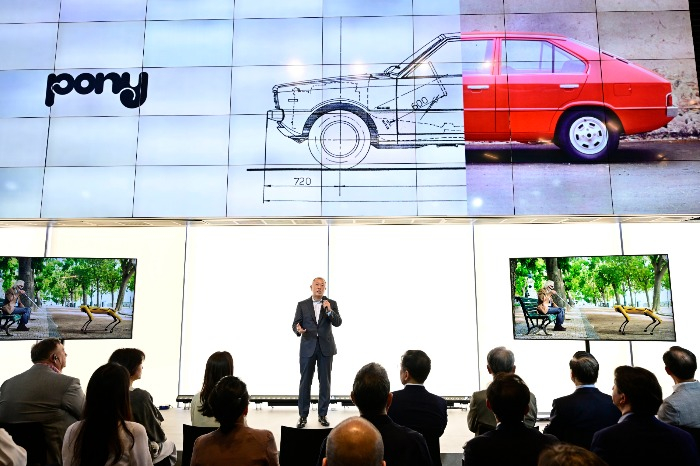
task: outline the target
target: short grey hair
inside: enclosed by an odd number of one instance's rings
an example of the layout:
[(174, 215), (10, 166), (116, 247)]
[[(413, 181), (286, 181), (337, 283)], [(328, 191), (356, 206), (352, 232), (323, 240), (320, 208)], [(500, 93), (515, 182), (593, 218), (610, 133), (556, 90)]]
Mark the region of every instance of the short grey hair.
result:
[(495, 347), (487, 354), (487, 363), (494, 375), (500, 373), (508, 373), (513, 371), (515, 366), (515, 360), (514, 353), (503, 346)]

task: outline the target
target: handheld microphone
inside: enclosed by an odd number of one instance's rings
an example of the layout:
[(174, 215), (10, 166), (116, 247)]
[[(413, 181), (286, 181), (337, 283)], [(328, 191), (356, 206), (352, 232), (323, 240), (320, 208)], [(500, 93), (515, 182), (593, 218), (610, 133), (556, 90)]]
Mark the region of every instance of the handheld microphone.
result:
[[(328, 300), (327, 296), (323, 295), (321, 300), (322, 302), (322, 308), (323, 306), (323, 302)], [(327, 314), (333, 310), (330, 307), (330, 301), (329, 303), (329, 309), (331, 310), (325, 310), (325, 307), (324, 309)]]

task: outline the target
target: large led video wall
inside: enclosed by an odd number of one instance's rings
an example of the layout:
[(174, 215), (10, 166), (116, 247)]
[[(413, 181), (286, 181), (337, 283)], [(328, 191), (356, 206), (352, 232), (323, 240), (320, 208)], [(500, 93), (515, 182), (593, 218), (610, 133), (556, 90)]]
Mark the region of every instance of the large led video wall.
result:
[(0, 7), (0, 218), (128, 217), (409, 216), (694, 214), (700, 204), (700, 113), (688, 0), (647, 1), (403, 0), (179, 0), (5, 0)]

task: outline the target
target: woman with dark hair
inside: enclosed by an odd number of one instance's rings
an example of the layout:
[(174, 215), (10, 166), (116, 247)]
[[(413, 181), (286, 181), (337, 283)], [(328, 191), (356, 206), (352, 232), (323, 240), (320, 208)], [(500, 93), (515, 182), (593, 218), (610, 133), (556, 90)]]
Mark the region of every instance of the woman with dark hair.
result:
[(678, 428), (659, 421), (655, 416), (662, 402), (662, 390), (655, 375), (649, 371), (640, 367), (620, 366), (615, 369), (612, 396), (613, 403), (618, 407), (622, 415), (618, 423), (594, 433), (591, 450), (611, 466), (619, 466), (649, 464), (662, 464), (692, 466), (700, 466), (700, 457), (695, 443), (690, 434)]
[(263, 465), (272, 466), (279, 466), (278, 451), (273, 434), (269, 430), (254, 429), (247, 426), (246, 419), (248, 411), (249, 397), (245, 383), (233, 376), (225, 376), (217, 383), (209, 397), (208, 402), (216, 419), (220, 424), (220, 428), (213, 432), (199, 437), (195, 442), (191, 462), (191, 466)]
[(219, 423), (214, 419), (213, 414), (207, 400), (215, 385), (222, 377), (232, 375), (234, 367), (232, 357), (230, 353), (226, 351), (220, 351), (212, 354), (207, 361), (204, 375), (204, 379), (201, 391), (194, 395), (190, 408), (191, 422), (192, 426), (205, 427), (219, 427)]
[(164, 419), (153, 403), (153, 399), (149, 392), (141, 389), (133, 389), (133, 382), (141, 378), (145, 356), (141, 350), (134, 348), (122, 348), (114, 351), (109, 359), (109, 363), (118, 363), (125, 367), (129, 373), (129, 396), (133, 420), (144, 427), (148, 436), (150, 450), (153, 464), (162, 463), (158, 466), (174, 466), (177, 460), (177, 451), (174, 442), (168, 440), (160, 424)]
[(135, 422), (131, 422), (131, 414), (129, 398), (129, 373), (122, 365), (109, 363), (98, 368), (89, 380), (82, 419), (68, 427), (63, 441), (62, 459), (64, 466), (127, 466), (152, 466), (146, 432), (143, 426)]

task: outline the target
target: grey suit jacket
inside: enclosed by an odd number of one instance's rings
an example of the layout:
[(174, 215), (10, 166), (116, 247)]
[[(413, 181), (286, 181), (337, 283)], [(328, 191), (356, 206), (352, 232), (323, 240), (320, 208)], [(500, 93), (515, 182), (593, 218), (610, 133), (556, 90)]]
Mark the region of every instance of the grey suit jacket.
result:
[[(337, 350), (332, 331), (332, 327), (339, 327), (342, 323), (342, 319), (339, 313), (336, 301), (329, 299), (332, 313), (329, 318), (322, 309), (317, 323), (311, 297), (298, 303), (292, 327), (293, 331), (297, 336), (301, 336), (300, 351), (300, 357), (309, 357), (313, 355), (316, 347), (316, 341), (318, 340), (322, 352), (324, 356), (331, 356), (337, 354)], [(307, 331), (302, 334), (297, 333), (296, 328), (297, 322)]]
[(81, 417), (85, 396), (77, 378), (53, 372), (50, 368), (42, 364), (35, 364), (28, 370), (5, 381), (0, 388), (0, 422), (12, 423), (37, 422), (43, 424), (48, 451), (47, 463), (61, 464), (61, 451), (64, 434), (68, 427)]
[[(468, 426), (470, 431), (476, 433), (480, 430), (480, 426), (487, 426), (487, 430), (492, 430), (496, 428), (497, 422), (494, 414), (486, 405), (486, 390), (482, 390), (473, 393), (470, 399), (470, 404), (468, 414)], [(531, 391), (530, 396), (529, 410), (524, 419), (525, 426), (530, 428), (534, 427), (537, 419), (537, 404), (535, 395)]]
[(696, 428), (700, 428), (700, 381), (694, 381), (680, 384), (676, 386), (672, 394), (664, 400), (658, 411), (658, 418), (662, 421), (672, 425)]

